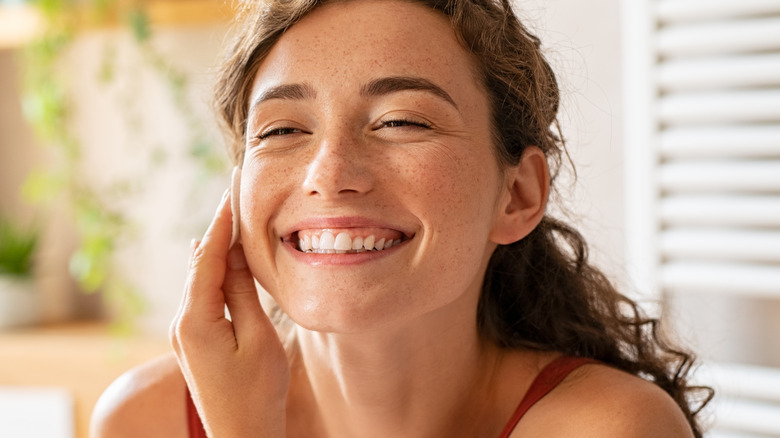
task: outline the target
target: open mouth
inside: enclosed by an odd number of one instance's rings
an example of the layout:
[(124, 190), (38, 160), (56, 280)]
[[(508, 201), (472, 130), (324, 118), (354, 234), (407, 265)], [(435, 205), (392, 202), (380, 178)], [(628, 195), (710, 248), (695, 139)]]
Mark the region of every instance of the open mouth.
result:
[(298, 251), (317, 254), (354, 254), (372, 251), (382, 251), (400, 244), (410, 238), (399, 231), (388, 229), (360, 230), (352, 229), (301, 230), (293, 234), (289, 239), (295, 246)]

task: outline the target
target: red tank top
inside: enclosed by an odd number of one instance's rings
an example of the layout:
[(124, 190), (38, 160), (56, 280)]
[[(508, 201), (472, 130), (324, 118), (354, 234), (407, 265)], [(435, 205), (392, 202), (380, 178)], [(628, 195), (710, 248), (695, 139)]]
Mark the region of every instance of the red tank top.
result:
[[(532, 383), (498, 438), (508, 438), (525, 413), (541, 399), (560, 384), (570, 373), (581, 366), (598, 362), (592, 359), (567, 356), (563, 356), (554, 360), (544, 367)], [(208, 438), (188, 390), (187, 395), (187, 414), (189, 433), (189, 438)]]

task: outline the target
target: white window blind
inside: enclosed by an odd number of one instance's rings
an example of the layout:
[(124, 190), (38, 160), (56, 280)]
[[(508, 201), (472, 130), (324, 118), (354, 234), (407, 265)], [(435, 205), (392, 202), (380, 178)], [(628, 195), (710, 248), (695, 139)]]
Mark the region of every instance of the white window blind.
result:
[[(707, 437), (780, 437), (780, 229), (780, 0), (624, 0), (626, 173), (628, 271), (639, 289), (647, 293), (639, 299), (657, 305), (648, 307), (652, 311), (675, 309), (665, 317), (687, 315), (692, 338), (712, 338), (709, 345), (717, 345), (720, 351), (697, 351), (706, 360), (697, 379), (715, 387), (717, 394), (709, 412), (713, 422)], [(748, 309), (738, 318), (739, 308)]]

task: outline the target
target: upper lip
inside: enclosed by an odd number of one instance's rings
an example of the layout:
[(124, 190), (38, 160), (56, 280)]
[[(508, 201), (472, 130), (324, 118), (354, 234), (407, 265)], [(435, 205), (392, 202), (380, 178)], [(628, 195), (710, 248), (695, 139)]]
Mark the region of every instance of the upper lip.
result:
[(406, 239), (413, 237), (414, 232), (407, 227), (396, 224), (391, 224), (386, 221), (358, 216), (340, 216), (338, 217), (310, 217), (297, 222), (280, 230), (281, 237), (286, 240), (299, 231), (310, 229), (324, 229), (363, 228), (382, 228), (396, 230), (402, 233)]

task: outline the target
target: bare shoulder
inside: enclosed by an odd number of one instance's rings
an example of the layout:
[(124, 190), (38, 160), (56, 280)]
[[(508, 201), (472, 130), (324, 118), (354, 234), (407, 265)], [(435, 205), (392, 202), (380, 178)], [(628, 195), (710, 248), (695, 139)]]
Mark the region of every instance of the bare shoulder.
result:
[(186, 415), (186, 385), (174, 356), (170, 354), (156, 359), (129, 370), (118, 378), (107, 388), (98, 401), (92, 414), (90, 429), (90, 436), (96, 438), (148, 437), (187, 438)]
[(520, 423), (511, 436), (604, 437), (643, 438), (657, 437), (686, 438), (694, 436), (681, 410), (671, 397), (657, 386), (638, 377), (605, 365), (585, 365), (571, 373), (559, 386), (534, 406)]

